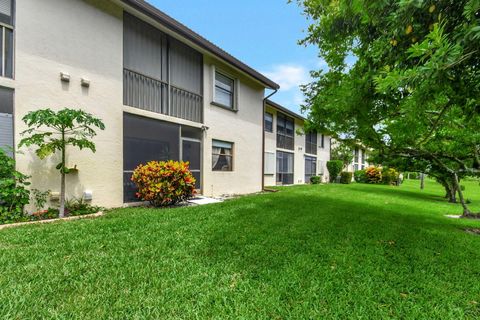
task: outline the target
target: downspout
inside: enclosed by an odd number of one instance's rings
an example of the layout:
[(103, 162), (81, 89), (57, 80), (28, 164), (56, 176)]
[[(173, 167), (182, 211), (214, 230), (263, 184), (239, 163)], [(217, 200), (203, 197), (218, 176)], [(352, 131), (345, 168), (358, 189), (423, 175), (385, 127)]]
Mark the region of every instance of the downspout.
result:
[(262, 186), (261, 190), (263, 191), (265, 186), (265, 180), (264, 182), (265, 176), (265, 122), (266, 102), (269, 98), (278, 92), (278, 89), (274, 89), (274, 91), (263, 99), (263, 103), (262, 124), (262, 174), (261, 179), (262, 183), (261, 186)]

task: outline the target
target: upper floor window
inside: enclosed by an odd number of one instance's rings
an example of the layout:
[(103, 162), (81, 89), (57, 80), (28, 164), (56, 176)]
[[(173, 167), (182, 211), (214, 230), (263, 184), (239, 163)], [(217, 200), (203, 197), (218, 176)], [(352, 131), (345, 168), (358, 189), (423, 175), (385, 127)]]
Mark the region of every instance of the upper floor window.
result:
[(269, 132), (273, 132), (273, 114), (269, 113), (270, 112), (265, 112), (264, 121), (264, 123), (265, 131)]
[(220, 105), (231, 109), (235, 109), (234, 106), (234, 88), (235, 80), (219, 72), (215, 72), (215, 85), (214, 102)]
[(0, 51), (0, 76), (4, 77), (13, 78), (13, 55), (14, 57), (13, 48), (13, 30), (14, 32), (13, 23), (14, 0), (0, 0), (0, 42), (1, 46)]
[(294, 119), (285, 115), (281, 113), (277, 113), (277, 148), (280, 148), (292, 150), (294, 149)]
[(317, 154), (317, 133), (315, 132), (310, 132), (305, 135), (306, 143), (305, 141), (306, 146), (306, 150), (305, 152), (309, 154)]

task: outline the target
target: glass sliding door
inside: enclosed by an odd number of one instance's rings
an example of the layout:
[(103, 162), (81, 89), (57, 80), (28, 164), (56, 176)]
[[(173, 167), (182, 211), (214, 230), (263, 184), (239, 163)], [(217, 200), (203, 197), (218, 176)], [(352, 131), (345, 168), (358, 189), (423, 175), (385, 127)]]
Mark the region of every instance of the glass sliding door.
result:
[(277, 184), (281, 184), (285, 185), (294, 183), (294, 154), (285, 152), (277, 151)]

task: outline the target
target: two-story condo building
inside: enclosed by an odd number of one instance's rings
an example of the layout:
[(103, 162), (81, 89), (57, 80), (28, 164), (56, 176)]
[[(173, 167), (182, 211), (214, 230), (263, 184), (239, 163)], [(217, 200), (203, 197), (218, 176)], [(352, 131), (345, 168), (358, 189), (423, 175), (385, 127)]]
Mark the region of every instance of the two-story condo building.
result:
[(264, 120), (265, 147), (264, 164), (264, 186), (300, 184), (309, 183), (312, 176), (320, 175), (323, 181), (328, 181), (328, 171), (325, 164), (330, 160), (330, 137), (323, 134), (314, 132), (304, 133), (304, 124), (305, 118), (268, 99), (267, 99)]
[[(77, 166), (79, 172), (67, 175), (67, 197), (80, 197), (87, 189), (93, 193), (93, 203), (108, 207), (119, 206), (136, 200), (130, 176), (137, 165), (152, 160), (188, 160), (197, 181), (197, 187), (204, 195), (241, 194), (261, 191), (263, 175), (263, 101), (266, 89), (279, 89), (278, 85), (159, 10), (141, 0), (0, 0), (0, 77), (0, 145), (15, 146), (21, 139), (20, 133), (26, 128), (21, 118), (30, 111), (48, 107), (55, 110), (67, 107), (82, 109), (102, 119), (107, 127), (95, 139), (97, 152), (70, 150), (67, 155), (69, 167)], [(31, 149), (15, 154), (18, 170), (31, 175), (32, 186), (41, 190), (58, 191), (60, 178), (54, 164), (56, 159), (41, 162)], [(282, 181), (289, 182), (305, 178), (282, 176)]]

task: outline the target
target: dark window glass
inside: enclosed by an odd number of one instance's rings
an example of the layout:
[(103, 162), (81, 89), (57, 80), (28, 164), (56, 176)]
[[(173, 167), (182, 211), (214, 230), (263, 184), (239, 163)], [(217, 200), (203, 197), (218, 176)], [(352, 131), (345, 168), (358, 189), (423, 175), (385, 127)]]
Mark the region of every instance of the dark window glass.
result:
[(305, 152), (309, 154), (317, 154), (317, 133), (315, 132), (310, 132), (305, 135), (306, 145), (306, 150)]
[(12, 150), (14, 146), (13, 131), (13, 90), (8, 88), (0, 87), (0, 146), (8, 155), (13, 156)]
[(277, 154), (277, 180), (276, 178), (278, 184), (293, 184), (294, 178), (294, 154), (285, 152), (278, 151)]
[(273, 115), (270, 113), (266, 112), (264, 121), (265, 131), (269, 132), (273, 132)]
[(13, 100), (14, 90), (9, 88), (1, 87), (0, 88), (0, 113), (11, 114), (13, 114)]
[(234, 80), (216, 71), (215, 76), (215, 97), (214, 101), (219, 104), (234, 109)]
[(130, 180), (132, 172), (138, 165), (153, 161), (179, 160), (180, 134), (179, 126), (175, 124), (128, 114), (124, 114), (124, 202), (139, 201), (135, 196), (136, 187)]
[(325, 137), (323, 133), (321, 136), (321, 147), (322, 149), (325, 148)]
[(11, 29), (5, 28), (5, 38), (4, 47), (5, 45), (4, 52), (5, 61), (4, 72), (4, 76), (9, 78), (13, 78), (13, 32)]
[(317, 161), (316, 157), (312, 157), (306, 156), (305, 159), (305, 183), (309, 183), (312, 176), (316, 176)]
[(212, 171), (233, 171), (233, 144), (229, 142), (220, 141), (216, 140), (212, 140)]
[(281, 113), (277, 113), (277, 148), (280, 148), (292, 150), (294, 149), (294, 119), (285, 115)]

